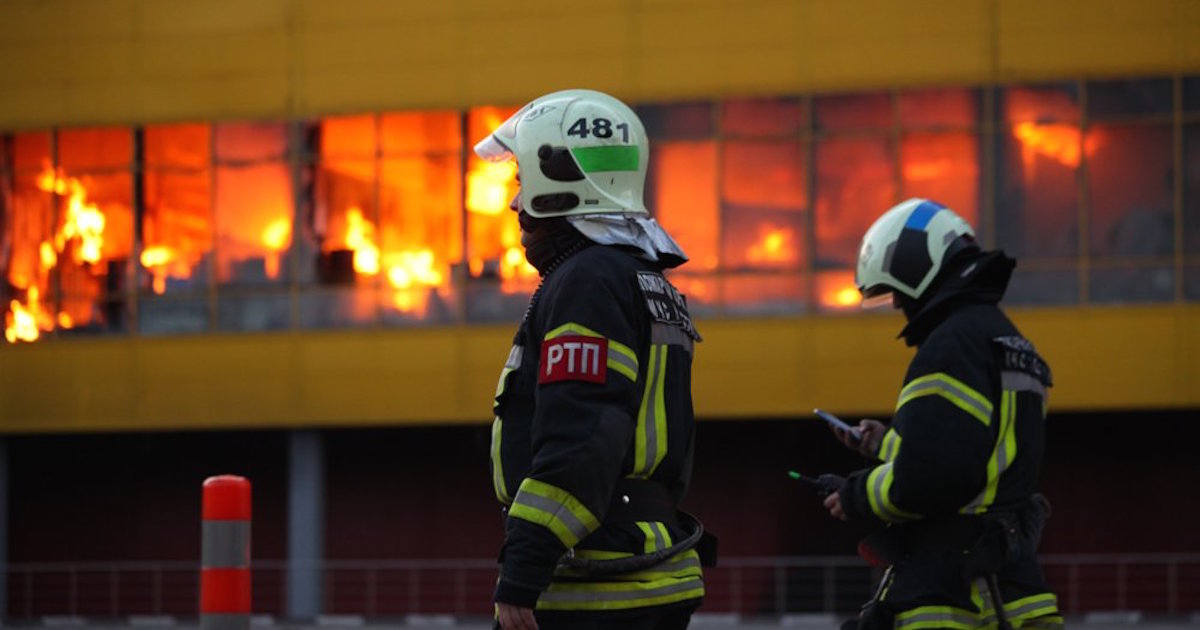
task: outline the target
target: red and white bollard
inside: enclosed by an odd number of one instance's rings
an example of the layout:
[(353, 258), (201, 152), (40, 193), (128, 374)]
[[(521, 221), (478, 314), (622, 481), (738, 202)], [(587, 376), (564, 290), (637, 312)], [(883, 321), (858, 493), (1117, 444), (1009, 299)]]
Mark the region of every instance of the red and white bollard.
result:
[(203, 484), (202, 515), (202, 548), (200, 594), (200, 629), (205, 630), (246, 630), (250, 627), (251, 597), (250, 557), (251, 487), (247, 478), (231, 475), (221, 475), (207, 478)]

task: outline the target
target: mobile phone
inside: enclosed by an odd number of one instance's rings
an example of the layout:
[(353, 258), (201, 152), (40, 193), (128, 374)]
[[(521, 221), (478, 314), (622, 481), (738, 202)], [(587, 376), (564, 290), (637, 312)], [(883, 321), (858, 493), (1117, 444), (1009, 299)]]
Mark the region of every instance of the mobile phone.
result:
[(852, 440), (856, 442), (861, 441), (861, 434), (858, 429), (849, 425), (836, 416), (830, 413), (820, 409), (813, 409), (814, 413), (832, 427), (838, 430), (846, 432), (850, 435)]

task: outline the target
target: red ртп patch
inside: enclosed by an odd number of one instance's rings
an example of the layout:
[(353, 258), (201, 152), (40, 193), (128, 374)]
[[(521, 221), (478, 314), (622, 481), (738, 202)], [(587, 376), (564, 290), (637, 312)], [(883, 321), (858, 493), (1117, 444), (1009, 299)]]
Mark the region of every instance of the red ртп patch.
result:
[(563, 335), (543, 342), (541, 346), (538, 383), (544, 383), (571, 380), (599, 383), (605, 383), (607, 366), (607, 339), (599, 337), (572, 335)]

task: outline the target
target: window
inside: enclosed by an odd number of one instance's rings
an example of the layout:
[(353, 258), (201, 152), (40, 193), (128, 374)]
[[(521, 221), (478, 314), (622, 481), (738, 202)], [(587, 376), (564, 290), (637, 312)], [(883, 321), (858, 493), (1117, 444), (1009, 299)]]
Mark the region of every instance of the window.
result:
[(6, 338), (10, 341), (32, 341), (55, 329), (62, 333), (123, 331), (129, 323), (130, 263), (133, 251), (132, 176), (133, 143), (129, 130), (99, 128), (67, 130), (54, 134), (39, 132), (16, 134), (5, 146), (12, 172), (4, 177), (11, 182), (11, 193), (5, 193), (5, 205), (10, 205), (7, 270), (6, 275), (11, 289), (5, 314)]
[(642, 105), (637, 110), (645, 125), (650, 145), (649, 168), (644, 201), (654, 217), (678, 243), (691, 260), (679, 270), (669, 272), (670, 279), (687, 298), (693, 316), (713, 314), (719, 310), (722, 300), (720, 283), (714, 274), (720, 266), (720, 204), (718, 188), (719, 157), (717, 144), (713, 137), (714, 108), (710, 104)]
[(144, 334), (200, 332), (208, 329), (213, 250), (211, 128), (208, 124), (150, 125), (143, 132), (144, 160), (142, 180), (144, 209), (141, 218), (141, 242), (138, 282), (140, 295), (138, 312), (139, 330)]
[[(467, 318), (474, 321), (511, 321), (520, 317), (526, 305), (528, 296), (537, 285), (539, 277), (536, 270), (525, 260), (516, 213), (510, 210), (510, 203), (518, 190), (515, 163), (492, 163), (481, 159), (468, 150), (465, 199), (466, 217), (466, 256), (470, 281), (467, 288)], [(488, 135), (515, 112), (517, 108), (482, 107), (470, 110), (467, 117), (467, 145), (471, 146)]]
[(218, 327), (223, 330), (279, 330), (290, 326), (290, 300), (286, 288), (292, 276), (293, 259), (290, 255), (293, 242), (294, 203), (292, 174), (285, 159), (289, 152), (288, 125), (281, 123), (229, 123), (216, 126), (216, 156), (214, 204), (216, 273), (220, 296), (218, 303)]
[(1019, 86), (1002, 89), (999, 94), (999, 112), (1001, 119), (997, 129), (997, 168), (995, 233), (997, 246), (1023, 261), (1015, 275), (1010, 295), (1015, 302), (1054, 303), (1075, 303), (1079, 297), (1079, 280), (1073, 272), (1079, 252), (1079, 198), (1078, 171), (1082, 154), (1094, 149), (1085, 145), (1079, 126), (1078, 90), (1072, 85), (1043, 87)]
[(1200, 119), (1184, 126), (1184, 145), (1183, 166), (1184, 180), (1183, 203), (1183, 244), (1185, 265), (1184, 274), (1185, 297), (1190, 300), (1200, 299)]

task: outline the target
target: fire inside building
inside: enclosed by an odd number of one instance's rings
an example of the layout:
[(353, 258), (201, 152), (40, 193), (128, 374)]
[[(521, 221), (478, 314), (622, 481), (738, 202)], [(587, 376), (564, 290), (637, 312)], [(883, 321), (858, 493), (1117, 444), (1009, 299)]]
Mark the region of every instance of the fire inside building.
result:
[[(852, 419), (890, 416), (911, 350), (898, 340), (900, 315), (862, 312), (853, 275), (861, 235), (882, 211), (908, 196), (936, 198), (974, 224), (984, 247), (1002, 249), (1020, 261), (1004, 305), (1054, 369), (1043, 486), (1054, 507), (1041, 549), (1048, 579), (1069, 616), (1107, 609), (1179, 614), (1200, 610), (1200, 537), (1194, 535), (1200, 415), (1200, 7), (1185, 0), (1143, 2), (815, 1), (544, 3), (211, 2), (128, 0), (14, 0), (0, 6), (0, 303), (0, 620), (197, 616), (201, 483), (212, 474), (241, 474), (253, 483), (253, 606), (258, 614), (301, 620), (336, 614), (383, 618), (415, 614), (489, 615), (503, 526), (488, 472), (492, 394), (517, 324), (540, 277), (524, 258), (511, 199), (517, 189), (514, 165), (481, 161), (470, 148), (531, 97), (568, 86), (602, 89), (629, 101), (647, 126), (651, 155), (645, 202), (692, 259), (668, 277), (685, 294), (702, 336), (695, 364), (696, 464), (687, 506), (721, 537), (722, 564), (708, 572), (705, 612), (754, 616), (857, 611), (878, 574), (854, 554), (861, 532), (829, 518), (812, 491), (787, 478), (787, 470), (844, 473), (862, 466), (810, 413), (818, 406)], [(574, 42), (583, 14), (596, 42)]]

